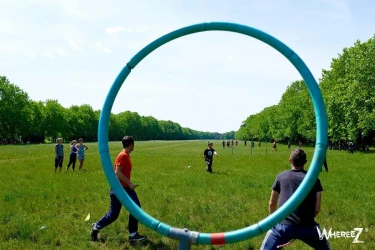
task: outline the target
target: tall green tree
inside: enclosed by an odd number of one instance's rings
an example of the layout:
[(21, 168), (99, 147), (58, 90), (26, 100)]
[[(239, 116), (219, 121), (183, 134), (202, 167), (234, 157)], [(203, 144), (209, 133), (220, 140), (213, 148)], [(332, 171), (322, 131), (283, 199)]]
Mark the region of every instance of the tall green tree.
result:
[(55, 100), (48, 99), (45, 103), (45, 120), (44, 124), (45, 132), (46, 137), (51, 137), (54, 142), (58, 137), (62, 136), (64, 141), (68, 141), (68, 138), (66, 138), (69, 134), (66, 111), (64, 107)]
[(24, 136), (24, 142), (28, 141), (34, 143), (44, 143), (45, 139), (45, 127), (44, 129), (45, 121), (45, 107), (42, 101), (34, 101), (30, 100), (29, 103), (30, 115), (28, 118), (28, 127), (30, 127), (23, 132)]
[(16, 85), (11, 83), (5, 76), (0, 76), (0, 136), (4, 138), (5, 137), (16, 139), (20, 136), (22, 136), (22, 132), (29, 127), (27, 121), (30, 116), (29, 99), (28, 94)]
[(375, 63), (375, 36), (364, 43), (357, 41), (351, 48), (344, 48), (342, 54), (337, 58), (333, 59), (330, 70), (323, 70), (323, 76), (321, 82), (321, 87), (327, 106), (327, 110), (329, 121), (329, 135), (333, 140), (344, 139), (357, 140), (358, 142), (363, 135), (368, 135), (371, 131), (375, 130), (375, 94)]

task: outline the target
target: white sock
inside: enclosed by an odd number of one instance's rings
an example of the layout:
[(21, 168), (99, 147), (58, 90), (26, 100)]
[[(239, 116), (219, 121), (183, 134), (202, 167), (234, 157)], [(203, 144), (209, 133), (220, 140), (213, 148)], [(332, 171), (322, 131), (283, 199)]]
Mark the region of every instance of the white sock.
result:
[(132, 234), (131, 232), (130, 237), (132, 237), (137, 233), (135, 232), (133, 233)]

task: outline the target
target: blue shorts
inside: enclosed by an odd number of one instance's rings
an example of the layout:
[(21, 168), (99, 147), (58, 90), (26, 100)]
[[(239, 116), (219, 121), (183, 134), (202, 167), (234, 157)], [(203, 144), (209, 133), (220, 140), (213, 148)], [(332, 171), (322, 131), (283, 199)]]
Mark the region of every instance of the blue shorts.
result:
[(314, 249), (325, 250), (330, 250), (330, 246), (328, 241), (326, 237), (320, 238), (321, 231), (319, 225), (312, 227), (300, 227), (291, 225), (287, 225), (278, 223), (277, 225), (268, 231), (263, 241), (262, 245), (260, 249), (263, 250), (277, 250), (282, 249), (282, 246), (292, 241), (293, 240), (297, 239), (302, 241)]
[(79, 162), (80, 160), (84, 160), (84, 155), (79, 155), (78, 153), (78, 158)]

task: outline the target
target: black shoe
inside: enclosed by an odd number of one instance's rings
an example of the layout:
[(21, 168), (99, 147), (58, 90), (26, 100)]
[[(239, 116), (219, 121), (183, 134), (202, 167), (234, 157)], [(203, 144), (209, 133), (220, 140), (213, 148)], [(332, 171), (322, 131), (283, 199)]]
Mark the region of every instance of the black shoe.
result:
[(91, 241), (96, 241), (94, 242), (98, 241), (98, 236), (99, 230), (96, 230), (95, 228), (95, 224), (96, 223), (92, 224), (91, 228), (91, 232), (90, 237), (91, 235)]
[(142, 241), (146, 239), (148, 237), (141, 235), (140, 235), (137, 233), (136, 232), (133, 236), (129, 236), (129, 242), (133, 242)]

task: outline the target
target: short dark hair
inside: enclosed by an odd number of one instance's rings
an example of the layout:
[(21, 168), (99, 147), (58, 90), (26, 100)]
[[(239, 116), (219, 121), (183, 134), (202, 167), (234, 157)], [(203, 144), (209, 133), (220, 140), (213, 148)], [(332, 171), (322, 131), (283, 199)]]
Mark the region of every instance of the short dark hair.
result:
[(132, 136), (124, 136), (122, 140), (123, 148), (125, 148), (133, 144), (134, 144), (134, 140)]
[(294, 167), (303, 167), (307, 161), (306, 157), (306, 153), (301, 149), (299, 148), (297, 148), (293, 150), (290, 155), (291, 163), (292, 163)]

